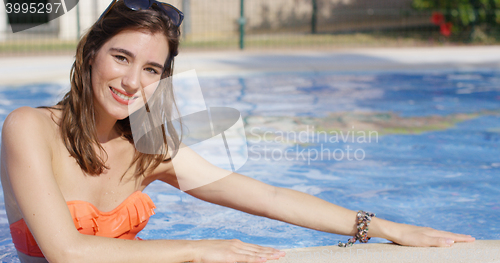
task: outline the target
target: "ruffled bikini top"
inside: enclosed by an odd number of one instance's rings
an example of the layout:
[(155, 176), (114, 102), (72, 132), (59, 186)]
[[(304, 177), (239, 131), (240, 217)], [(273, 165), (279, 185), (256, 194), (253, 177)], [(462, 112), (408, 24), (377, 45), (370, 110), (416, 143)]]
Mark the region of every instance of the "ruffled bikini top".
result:
[[(155, 214), (154, 210), (156, 207), (148, 195), (140, 191), (136, 191), (114, 209), (108, 212), (102, 212), (89, 202), (76, 200), (67, 202), (68, 207), (72, 216), (76, 229), (82, 234), (124, 239), (136, 240), (136, 235), (145, 227), (151, 215)], [(44, 257), (41, 251), (23, 219), (10, 224), (10, 230), (15, 248), (19, 251), (25, 254), (36, 257)]]

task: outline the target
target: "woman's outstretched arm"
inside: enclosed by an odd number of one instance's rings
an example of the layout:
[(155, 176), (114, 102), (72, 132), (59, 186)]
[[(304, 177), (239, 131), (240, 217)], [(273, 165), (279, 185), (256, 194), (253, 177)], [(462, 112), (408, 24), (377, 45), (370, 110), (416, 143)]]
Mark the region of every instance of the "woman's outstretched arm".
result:
[[(351, 236), (356, 233), (356, 224), (357, 212), (344, 208), (308, 194), (290, 189), (275, 187), (237, 173), (233, 173), (221, 179), (197, 188), (187, 191), (187, 193), (206, 201), (229, 207), (252, 214), (262, 216), (321, 231)], [(402, 245), (413, 246), (448, 246), (455, 242), (471, 242), (475, 239), (466, 235), (456, 234), (424, 227), (420, 227), (392, 222), (375, 217), (372, 219), (368, 234), (369, 237), (381, 237)], [(186, 181), (188, 177), (197, 178), (206, 177), (219, 178), (219, 174), (223, 174), (228, 172), (212, 165), (188, 148), (183, 148), (181, 154), (174, 158), (174, 166), (177, 179)], [(169, 183), (173, 183), (171, 178)]]
[[(281, 188), (277, 188), (273, 198), (273, 202), (275, 209), (271, 211), (269, 217), (318, 230), (323, 231), (352, 236), (356, 233), (356, 217), (357, 212), (346, 209), (310, 195), (290, 189)], [(439, 231), (431, 228), (400, 224), (375, 217), (371, 221), (368, 234), (369, 237), (378, 237), (387, 239), (399, 244), (409, 246), (449, 246), (455, 242), (471, 242), (475, 239), (466, 235), (452, 233), (444, 231)]]
[[(269, 259), (275, 251), (271, 249), (264, 249), (246, 246), (238, 241), (212, 241), (154, 240), (135, 241), (85, 235), (81, 234), (77, 231), (63, 195), (56, 181), (52, 168), (52, 151), (53, 145), (52, 140), (57, 140), (49, 123), (50, 119), (38, 110), (27, 107), (23, 107), (12, 112), (4, 122), (2, 133), (2, 176), (9, 185), (2, 186), (14, 196), (21, 214), (48, 262), (183, 262), (196, 260), (200, 250), (211, 256), (211, 260), (205, 262), (233, 262), (237, 261), (256, 262), (263, 262), (258, 255), (265, 255)], [(227, 253), (231, 249), (238, 252)]]

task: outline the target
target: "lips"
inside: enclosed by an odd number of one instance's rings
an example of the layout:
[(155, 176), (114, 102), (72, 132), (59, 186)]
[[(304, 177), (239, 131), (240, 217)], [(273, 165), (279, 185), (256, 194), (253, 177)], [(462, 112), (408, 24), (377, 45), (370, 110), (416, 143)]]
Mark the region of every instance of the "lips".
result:
[(135, 101), (138, 97), (139, 96), (136, 96), (130, 95), (122, 91), (116, 89), (112, 87), (110, 87), (110, 91), (112, 96), (120, 103), (125, 105), (129, 105)]

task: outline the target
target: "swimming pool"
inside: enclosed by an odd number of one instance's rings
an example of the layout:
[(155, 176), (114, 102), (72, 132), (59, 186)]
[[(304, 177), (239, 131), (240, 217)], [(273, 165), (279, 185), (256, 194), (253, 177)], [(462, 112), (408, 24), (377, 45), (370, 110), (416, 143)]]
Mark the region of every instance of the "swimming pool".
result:
[[(207, 105), (233, 107), (240, 111), (246, 124), (249, 158), (247, 162), (238, 172), (274, 185), (303, 191), (354, 210), (362, 209), (373, 212), (385, 219), (473, 235), (478, 239), (500, 239), (496, 223), (500, 214), (500, 180), (500, 70), (480, 70), (321, 72), (260, 73), (212, 77), (199, 77)], [(258, 217), (203, 202), (162, 183), (154, 183), (145, 190), (157, 205), (156, 214), (139, 236), (146, 239), (229, 239), (236, 238), (249, 242), (281, 248), (332, 245), (340, 241), (346, 241), (346, 237), (301, 228), (276, 221)], [(36, 106), (53, 104), (67, 87), (59, 84), (37, 84), (15, 88), (0, 87), (0, 118), (2, 122), (11, 110), (24, 105)], [(16, 257), (10, 236), (3, 203), (0, 212), (0, 260), (11, 263)], [(369, 242), (384, 242), (381, 238)]]

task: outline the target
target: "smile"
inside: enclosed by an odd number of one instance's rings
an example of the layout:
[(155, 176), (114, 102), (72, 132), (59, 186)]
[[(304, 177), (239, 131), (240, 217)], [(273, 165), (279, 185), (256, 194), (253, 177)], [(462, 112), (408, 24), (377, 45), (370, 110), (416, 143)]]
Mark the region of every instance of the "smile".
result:
[(116, 88), (110, 87), (111, 94), (113, 95), (113, 96), (119, 103), (127, 105), (131, 104), (134, 100), (138, 98), (138, 96), (129, 96), (125, 94), (121, 91), (114, 89)]

